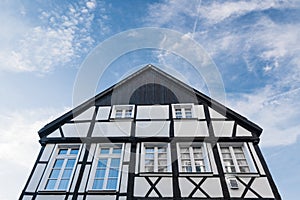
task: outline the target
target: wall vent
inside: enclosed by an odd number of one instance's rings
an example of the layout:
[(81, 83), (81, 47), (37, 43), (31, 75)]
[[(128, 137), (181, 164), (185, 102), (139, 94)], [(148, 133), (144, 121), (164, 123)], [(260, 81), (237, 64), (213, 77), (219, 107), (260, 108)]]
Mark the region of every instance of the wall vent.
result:
[(229, 180), (229, 184), (231, 189), (239, 189), (238, 183), (236, 179), (234, 178), (230, 178)]

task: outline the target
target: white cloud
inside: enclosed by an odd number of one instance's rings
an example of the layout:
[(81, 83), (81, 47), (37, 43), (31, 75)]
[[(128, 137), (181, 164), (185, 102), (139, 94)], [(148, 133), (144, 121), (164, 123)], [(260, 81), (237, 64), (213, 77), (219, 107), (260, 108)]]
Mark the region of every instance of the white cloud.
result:
[[(0, 48), (0, 70), (20, 72), (27, 71), (31, 72), (46, 73), (53, 70), (56, 67), (60, 67), (67, 64), (71, 65), (75, 60), (89, 51), (94, 45), (95, 40), (92, 36), (92, 23), (94, 19), (94, 14), (96, 6), (96, 1), (89, 1), (85, 3), (81, 2), (77, 4), (70, 4), (67, 9), (61, 8), (57, 8), (51, 10), (51, 6), (46, 10), (41, 10), (39, 15), (33, 23), (24, 23), (27, 15), (23, 16), (12, 15), (8, 12), (1, 13), (0, 17), (4, 23), (4, 28), (0, 35), (0, 40), (3, 45)], [(105, 24), (105, 18), (98, 19), (102, 29), (107, 32), (109, 29)], [(105, 16), (105, 10), (99, 14)]]
[(61, 110), (65, 111), (66, 109), (59, 110), (46, 108), (39, 108), (41, 109), (29, 110), (19, 110), (3, 113), (0, 116), (0, 128), (1, 132), (0, 145), (0, 160), (1, 164), (0, 169), (0, 174), (1, 178), (0, 183), (0, 199), (6, 200), (11, 199), (17, 199), (19, 196), (28, 178), (37, 156), (40, 149), (39, 139), (37, 131), (52, 120), (57, 116), (57, 113), (61, 113)]
[(264, 129), (262, 135), (261, 145), (265, 146), (288, 145), (294, 143), (300, 135), (300, 126), (299, 122), (300, 114), (299, 110), (300, 104), (298, 100), (300, 93), (300, 88), (288, 92), (284, 92), (278, 93), (279, 89), (267, 84), (264, 88), (256, 90), (254, 93), (248, 94), (242, 94), (238, 98), (238, 94), (231, 94), (228, 99), (229, 106), (241, 114), (245, 116), (250, 120), (256, 123)]

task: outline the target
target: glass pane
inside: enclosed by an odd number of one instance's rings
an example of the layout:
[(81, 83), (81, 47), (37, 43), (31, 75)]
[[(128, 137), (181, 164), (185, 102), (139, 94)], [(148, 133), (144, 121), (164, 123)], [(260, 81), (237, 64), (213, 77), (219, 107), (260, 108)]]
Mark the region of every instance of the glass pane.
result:
[(154, 159), (154, 154), (151, 153), (147, 153), (145, 156), (146, 159)]
[(159, 153), (167, 152), (166, 147), (159, 147), (158, 150)]
[(183, 159), (189, 159), (190, 158), (190, 154), (189, 153), (185, 153), (183, 154), (182, 152), (181, 157)]
[(59, 185), (58, 189), (67, 189), (68, 185), (69, 179), (65, 180), (61, 180)]
[(59, 175), (60, 170), (52, 170), (50, 177), (51, 178), (57, 179)]
[(99, 159), (98, 162), (98, 166), (96, 167), (101, 168), (106, 168), (107, 164), (107, 159)]
[(58, 154), (60, 155), (67, 154), (68, 149), (60, 149)]
[(202, 156), (203, 158), (202, 153), (195, 153), (194, 156), (197, 160), (197, 158), (202, 158)]
[(189, 153), (189, 148), (187, 147), (181, 147), (180, 150), (181, 153)]
[(129, 116), (130, 118), (132, 114), (132, 110), (126, 110), (125, 113), (125, 117), (129, 118)]
[(230, 167), (230, 166), (226, 167), (225, 166), (226, 172), (236, 172), (235, 167), (233, 166)]
[(159, 160), (158, 163), (159, 166), (167, 166), (167, 160)]
[(243, 165), (247, 165), (247, 164), (246, 160), (239, 160), (237, 161), (239, 166)]
[(64, 160), (65, 159), (57, 159), (55, 162), (53, 169), (54, 168), (61, 168), (63, 164)]
[(95, 178), (104, 178), (106, 170), (107, 169), (98, 169), (100, 170), (96, 170)]
[(190, 108), (186, 108), (185, 111), (186, 118), (192, 118), (192, 112)]
[(75, 155), (77, 155), (79, 151), (79, 149), (71, 149), (70, 154)]
[(150, 152), (154, 153), (154, 147), (146, 147), (145, 149), (146, 153), (152, 153)]
[(167, 154), (165, 153), (159, 153), (158, 156), (159, 159), (163, 159), (167, 158)]
[(145, 166), (145, 171), (148, 172), (154, 172), (154, 167), (152, 166)]
[(122, 110), (116, 110), (116, 116), (114, 117), (118, 118), (122, 118)]
[(109, 154), (109, 148), (101, 148), (100, 153), (101, 154)]
[(204, 172), (204, 170), (205, 172), (204, 167), (200, 166), (195, 166), (196, 170), (196, 172)]
[(249, 167), (245, 166), (241, 167), (240, 168), (240, 172), (245, 173), (251, 172), (250, 171)]
[(236, 158), (245, 158), (244, 154), (242, 153), (236, 153), (235, 156), (236, 154)]
[(167, 167), (166, 166), (164, 167), (158, 167), (158, 172), (167, 172)]
[(99, 179), (101, 180), (94, 180), (93, 187), (91, 188), (96, 189), (102, 189), (103, 187), (103, 179)]
[(69, 159), (67, 162), (66, 167), (69, 168), (73, 168), (73, 167), (75, 164), (75, 159)]
[(62, 178), (65, 179), (67, 178), (68, 180), (71, 176), (72, 170), (68, 169), (65, 169), (63, 173)]
[(116, 189), (117, 185), (117, 179), (108, 179), (106, 189)]
[(45, 189), (54, 189), (56, 183), (56, 179), (54, 180), (48, 180), (48, 182)]
[(113, 154), (121, 154), (121, 148), (114, 148), (113, 150)]
[(120, 159), (118, 158), (112, 158), (111, 161), (110, 167), (119, 167), (120, 163)]
[(237, 153), (243, 153), (242, 147), (233, 147), (234, 152)]
[(110, 169), (109, 173), (108, 177), (109, 175), (109, 178), (116, 177), (118, 177), (119, 172), (118, 169)]
[(231, 158), (231, 155), (228, 153), (224, 153), (222, 154), (223, 158)]
[(228, 147), (221, 147), (221, 152), (224, 153), (230, 153), (230, 151)]
[(153, 166), (154, 164), (154, 160), (145, 160), (145, 165), (149, 165)]
[(233, 161), (231, 160), (227, 160), (225, 161), (224, 162), (225, 166), (229, 166), (234, 165)]
[(190, 166), (182, 166), (183, 172), (192, 172), (192, 167)]
[(196, 160), (195, 163), (195, 165), (200, 166), (204, 165), (204, 161), (202, 160)]

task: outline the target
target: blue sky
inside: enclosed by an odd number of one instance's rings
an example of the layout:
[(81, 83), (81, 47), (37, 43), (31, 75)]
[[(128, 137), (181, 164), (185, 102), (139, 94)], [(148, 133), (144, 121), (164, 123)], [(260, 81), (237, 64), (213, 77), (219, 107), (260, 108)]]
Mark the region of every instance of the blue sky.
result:
[[(82, 1), (60, 0), (45, 1), (41, 0), (5, 0), (0, 2), (0, 19), (1, 23), (0, 40), (0, 94), (1, 98), (0, 111), (0, 128), (1, 132), (0, 145), (0, 199), (8, 200), (17, 198), (21, 191), (29, 174), (39, 150), (37, 131), (44, 125), (73, 107), (72, 99), (74, 84), (82, 62), (95, 47), (111, 37), (126, 30), (147, 27), (169, 28), (191, 38), (200, 44), (214, 62), (222, 78), (226, 94), (226, 105), (258, 124), (264, 129), (261, 140), (261, 147), (283, 199), (288, 200), (298, 199), (300, 180), (299, 164), (300, 106), (300, 2), (296, 0), (203, 1), (199, 0), (179, 1), (106, 1), (86, 0)], [(129, 72), (149, 63), (170, 71), (178, 77), (205, 93), (209, 94), (205, 81), (194, 77), (190, 64), (183, 59), (171, 53), (156, 49), (140, 49), (121, 56), (110, 65), (97, 86), (97, 92), (113, 84)]]

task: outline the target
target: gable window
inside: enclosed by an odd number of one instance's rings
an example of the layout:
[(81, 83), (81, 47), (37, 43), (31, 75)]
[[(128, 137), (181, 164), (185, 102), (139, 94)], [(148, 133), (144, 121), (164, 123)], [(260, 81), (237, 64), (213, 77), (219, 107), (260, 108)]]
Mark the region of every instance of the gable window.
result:
[(93, 173), (93, 178), (91, 182), (91, 187), (89, 187), (93, 190), (116, 190), (119, 184), (120, 172), (122, 152), (123, 145), (121, 144), (99, 144), (96, 151), (95, 160), (92, 175)]
[(200, 172), (198, 173), (206, 172), (210, 172), (210, 167), (207, 154), (206, 145), (203, 143), (179, 143), (177, 145), (179, 165), (180, 172)]
[(174, 104), (172, 105), (173, 113), (174, 118), (178, 119), (187, 118), (193, 118), (194, 116), (194, 111), (193, 104)]
[(236, 144), (232, 145), (228, 144), (220, 144), (219, 147), (220, 152), (222, 160), (223, 167), (225, 172), (228, 173), (247, 173), (254, 172), (253, 164), (250, 158), (249, 154), (248, 149), (245, 144), (241, 143), (243, 144)]
[(133, 113), (134, 107), (133, 105), (114, 105), (113, 108), (111, 116), (111, 118), (118, 119), (122, 119), (131, 118), (133, 117)]
[(141, 171), (144, 172), (170, 172), (171, 170), (170, 144), (166, 143), (142, 143), (141, 164)]
[(79, 150), (79, 146), (62, 146), (57, 149), (57, 152), (54, 163), (51, 168), (49, 177), (48, 178), (45, 187), (46, 190), (66, 190), (69, 186), (70, 182), (75, 166), (78, 155)]

